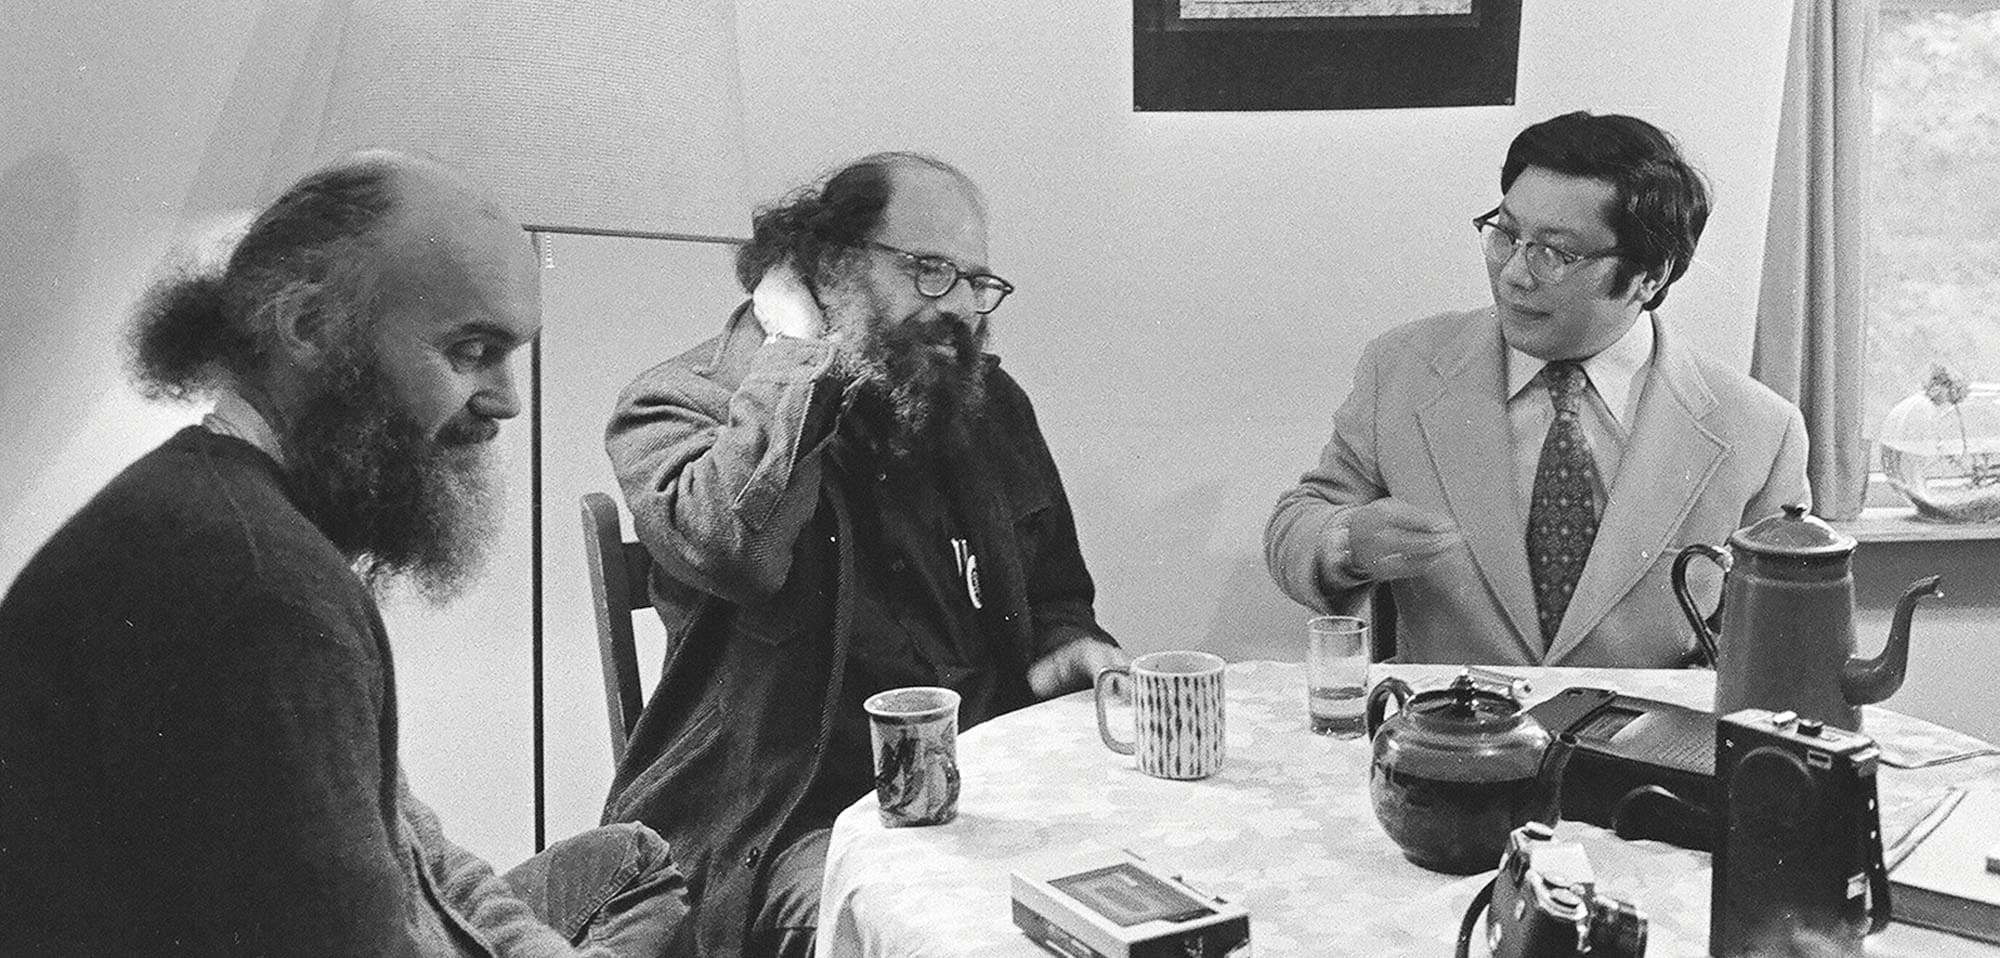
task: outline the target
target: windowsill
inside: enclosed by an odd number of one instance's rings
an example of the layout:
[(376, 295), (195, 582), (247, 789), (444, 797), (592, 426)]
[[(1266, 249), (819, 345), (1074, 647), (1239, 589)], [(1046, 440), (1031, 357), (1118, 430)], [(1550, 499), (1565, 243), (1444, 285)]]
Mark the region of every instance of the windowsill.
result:
[(1830, 525), (1861, 543), (1893, 542), (2000, 540), (2000, 522), (1958, 524), (1932, 521), (1920, 518), (1913, 507), (1907, 505), (1866, 507), (1857, 519), (1830, 522)]

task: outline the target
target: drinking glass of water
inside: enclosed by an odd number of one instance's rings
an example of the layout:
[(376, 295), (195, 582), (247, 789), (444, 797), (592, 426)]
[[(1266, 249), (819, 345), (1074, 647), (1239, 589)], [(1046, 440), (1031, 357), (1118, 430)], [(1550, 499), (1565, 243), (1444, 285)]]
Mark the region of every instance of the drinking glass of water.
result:
[(1352, 616), (1329, 615), (1312, 618), (1308, 624), (1308, 644), (1306, 660), (1310, 724), (1313, 733), (1341, 738), (1358, 738), (1363, 734), (1366, 678), (1368, 663), (1368, 621)]

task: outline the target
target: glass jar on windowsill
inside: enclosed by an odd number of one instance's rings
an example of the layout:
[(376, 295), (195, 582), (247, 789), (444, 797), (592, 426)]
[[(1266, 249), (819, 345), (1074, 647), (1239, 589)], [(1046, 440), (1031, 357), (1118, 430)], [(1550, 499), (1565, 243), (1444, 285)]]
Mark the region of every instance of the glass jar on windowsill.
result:
[(2000, 383), (1971, 383), (1942, 366), (1935, 366), (1925, 388), (1897, 403), (1885, 417), (1879, 439), (1882, 468), (1886, 481), (1912, 503), (1920, 518), (1941, 522), (1966, 523), (2000, 521)]

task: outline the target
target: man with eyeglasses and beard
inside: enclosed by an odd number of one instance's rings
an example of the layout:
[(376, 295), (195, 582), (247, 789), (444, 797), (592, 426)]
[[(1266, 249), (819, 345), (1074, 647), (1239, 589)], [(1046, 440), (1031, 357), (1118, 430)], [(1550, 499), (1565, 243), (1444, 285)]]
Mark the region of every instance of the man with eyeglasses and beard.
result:
[[(1685, 544), (1723, 542), (1735, 529), (1810, 500), (1806, 478), (1807, 439), (1798, 409), (1743, 373), (1703, 356), (1682, 329), (1655, 312), (1691, 261), (1710, 206), (1704, 181), (1665, 133), (1635, 117), (1575, 112), (1533, 125), (1515, 137), (1502, 168), (1500, 205), (1473, 221), (1483, 245), (1494, 305), (1399, 326), (1367, 345), (1319, 463), (1279, 500), (1265, 534), (1267, 566), (1283, 592), (1316, 610), (1348, 610), (1385, 585), (1396, 613), (1396, 653), (1403, 661), (1645, 667), (1675, 667), (1701, 658), (1670, 588), (1670, 566)], [(1711, 608), (1716, 582), (1697, 582)]]
[(520, 407), (509, 367), (514, 351), (539, 333), (538, 271), (520, 226), (448, 168), (407, 154), (368, 150), (299, 181), (254, 220), (221, 270), (196, 268), (156, 286), (133, 329), (136, 375), (153, 397), (213, 396), (214, 411), (123, 471), (44, 544), (0, 603), (0, 954), (29, 955), (655, 956), (684, 908), (683, 883), (658, 835), (638, 825), (598, 829), (553, 847), (504, 877), (445, 838), (434, 815), (408, 791), (398, 760), (397, 694), (389, 646), (373, 592), (402, 581), (441, 604), (468, 583), (491, 527), (490, 441)]
[(760, 212), (736, 270), (750, 296), (719, 336), (643, 374), (622, 394), (607, 433), (608, 450), (640, 537), (654, 558), (653, 597), (669, 633), (669, 658), (613, 783), (606, 820), (642, 820), (666, 834), (690, 877), (692, 954), (810, 954), (829, 828), (839, 811), (874, 789), (864, 698), (885, 688), (945, 685), (961, 694), (960, 727), (1090, 684), (1097, 670), (1127, 658), (1094, 619), (1093, 593), (1061, 482), (1026, 395), (985, 351), (989, 316), (1013, 287), (987, 271), (986, 214), (979, 191), (958, 169), (920, 154), (866, 156)]

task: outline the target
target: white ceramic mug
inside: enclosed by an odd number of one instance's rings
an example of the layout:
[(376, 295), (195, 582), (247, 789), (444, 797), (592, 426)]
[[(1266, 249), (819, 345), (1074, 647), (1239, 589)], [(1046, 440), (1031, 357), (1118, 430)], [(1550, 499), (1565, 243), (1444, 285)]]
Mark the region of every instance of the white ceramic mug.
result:
[[(1113, 752), (1135, 755), (1138, 768), (1146, 774), (1169, 779), (1200, 779), (1214, 774), (1221, 769), (1225, 753), (1224, 660), (1214, 654), (1196, 651), (1162, 651), (1139, 656), (1129, 667), (1115, 666), (1099, 671), (1095, 685), (1096, 711), (1101, 738)], [(1124, 674), (1130, 683), (1136, 737), (1129, 743), (1112, 734), (1106, 710), (1107, 678)]]

